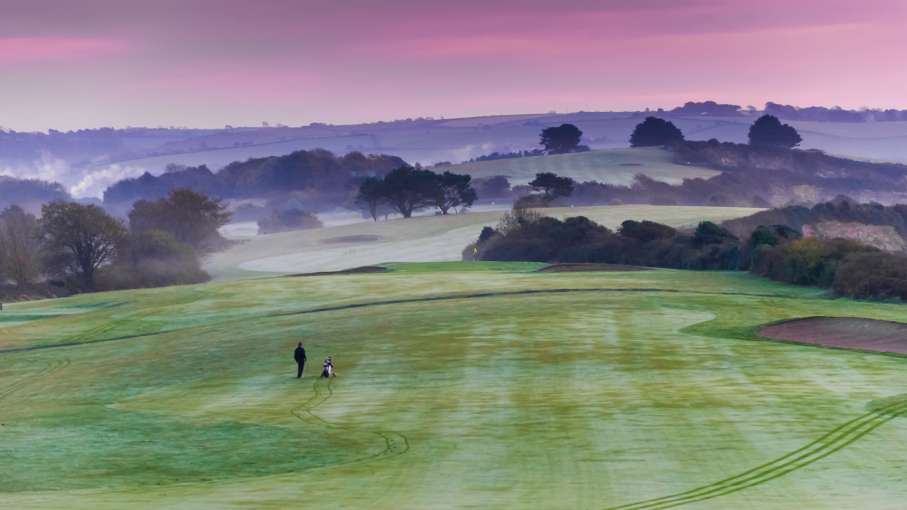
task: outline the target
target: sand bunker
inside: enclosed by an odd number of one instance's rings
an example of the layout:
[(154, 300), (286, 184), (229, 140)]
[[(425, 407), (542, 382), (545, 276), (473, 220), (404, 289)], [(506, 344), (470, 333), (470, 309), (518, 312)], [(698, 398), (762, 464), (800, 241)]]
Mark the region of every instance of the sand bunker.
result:
[(759, 332), (761, 336), (772, 339), (874, 352), (907, 354), (907, 323), (858, 318), (836, 317), (812, 317), (783, 322), (765, 327)]

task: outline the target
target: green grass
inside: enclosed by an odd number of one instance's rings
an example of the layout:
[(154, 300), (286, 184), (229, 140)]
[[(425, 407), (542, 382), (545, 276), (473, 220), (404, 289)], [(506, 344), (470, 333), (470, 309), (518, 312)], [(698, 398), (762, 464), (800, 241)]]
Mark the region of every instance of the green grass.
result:
[[(442, 216), (427, 216), (376, 222), (365, 222), (342, 226), (254, 237), (224, 252), (211, 255), (204, 266), (217, 279), (259, 276), (263, 274), (285, 274), (340, 270), (356, 267), (394, 262), (435, 262), (460, 260), (462, 251), (468, 244), (475, 241), (483, 227), (496, 225), (505, 211), (492, 211)], [(583, 215), (610, 228), (617, 228), (626, 219), (647, 219), (678, 227), (694, 225), (703, 220), (719, 221), (753, 214), (760, 209), (719, 207), (630, 205), (545, 209), (545, 214), (560, 218)]]
[(453, 272), (529, 272), (538, 271), (549, 264), (538, 262), (513, 262), (481, 261), (465, 262), (453, 261), (451, 262), (422, 262), (400, 263), (389, 263), (382, 265), (390, 271), (404, 273), (430, 273)]
[[(389, 273), (298, 278), (264, 278), (161, 289), (126, 291), (4, 306), (0, 359), (0, 504), (4, 508), (126, 509), (131, 508), (281, 508), (323, 505), (333, 508), (736, 508), (785, 509), (898, 508), (907, 497), (905, 478), (907, 358), (761, 341), (753, 333), (761, 323), (797, 317), (834, 314), (904, 321), (904, 305), (837, 300), (815, 289), (779, 285), (744, 274), (660, 270), (606, 273), (536, 273), (530, 264), (393, 264)], [(298, 340), (305, 341), (312, 363), (302, 381), (296, 380), (290, 351)], [(339, 375), (331, 384), (313, 379), (319, 359), (334, 355)]]

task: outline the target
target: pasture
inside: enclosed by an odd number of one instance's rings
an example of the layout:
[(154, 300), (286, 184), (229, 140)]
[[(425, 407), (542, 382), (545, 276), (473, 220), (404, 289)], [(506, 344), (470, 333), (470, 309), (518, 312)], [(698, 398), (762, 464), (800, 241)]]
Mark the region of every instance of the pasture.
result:
[[(434, 263), (392, 265), (387, 273), (313, 277), (266, 277), (160, 289), (116, 292), (8, 305), (0, 315), (0, 507), (20, 509), (394, 508), (711, 509), (900, 509), (906, 499), (907, 361), (901, 357), (774, 342), (756, 336), (762, 324), (799, 317), (840, 315), (903, 321), (904, 306), (833, 299), (814, 289), (784, 286), (739, 273), (652, 271), (580, 273), (538, 272), (540, 264)], [(304, 379), (297, 381), (291, 352), (297, 341), (304, 341), (311, 361)], [(339, 377), (327, 382), (314, 377), (321, 358), (335, 358)]]
[[(463, 249), (477, 238), (483, 226), (495, 226), (504, 213), (503, 209), (445, 216), (424, 216), (375, 222), (368, 221), (326, 228), (247, 237), (245, 242), (208, 258), (204, 267), (216, 278), (228, 278), (266, 273), (283, 274), (338, 270), (392, 261), (405, 262), (427, 262), (460, 260)], [(617, 228), (626, 219), (648, 219), (677, 227), (692, 226), (703, 220), (718, 221), (750, 215), (760, 209), (719, 207), (626, 205), (544, 209), (546, 215), (560, 218), (583, 215), (609, 228)], [(243, 230), (233, 227), (232, 232)]]
[(448, 170), (457, 173), (469, 174), (474, 178), (485, 178), (501, 175), (508, 177), (512, 185), (524, 185), (533, 180), (537, 173), (552, 172), (560, 176), (570, 177), (579, 182), (594, 181), (617, 185), (630, 185), (637, 174), (643, 174), (653, 179), (671, 184), (679, 184), (686, 178), (708, 178), (719, 174), (718, 171), (701, 167), (676, 164), (671, 161), (672, 153), (662, 148), (634, 148), (599, 150), (577, 153), (527, 157), (438, 166), (437, 171)]

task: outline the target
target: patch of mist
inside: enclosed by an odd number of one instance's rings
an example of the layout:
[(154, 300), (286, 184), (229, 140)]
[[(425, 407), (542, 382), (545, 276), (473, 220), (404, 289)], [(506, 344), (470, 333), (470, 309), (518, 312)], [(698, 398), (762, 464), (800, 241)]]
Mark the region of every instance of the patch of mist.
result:
[(67, 181), (70, 181), (72, 173), (68, 164), (65, 160), (55, 157), (50, 153), (42, 150), (41, 157), (30, 164), (15, 166), (7, 166), (0, 168), (0, 175), (3, 175), (19, 179), (35, 179), (52, 182), (59, 182), (68, 188)]
[(105, 189), (118, 181), (128, 178), (138, 177), (145, 172), (145, 169), (133, 166), (117, 164), (111, 164), (104, 167), (95, 167), (86, 173), (75, 183), (69, 189), (70, 193), (75, 197), (79, 198), (88, 197), (101, 197)]
[(6, 165), (0, 168), (0, 175), (21, 179), (35, 179), (43, 181), (60, 183), (75, 198), (100, 198), (107, 187), (122, 179), (139, 176), (144, 172), (144, 168), (119, 164), (111, 164), (103, 166), (92, 166), (85, 169), (81, 169), (71, 166), (66, 160), (57, 157), (48, 151), (42, 151), (39, 158), (30, 163), (13, 166)]

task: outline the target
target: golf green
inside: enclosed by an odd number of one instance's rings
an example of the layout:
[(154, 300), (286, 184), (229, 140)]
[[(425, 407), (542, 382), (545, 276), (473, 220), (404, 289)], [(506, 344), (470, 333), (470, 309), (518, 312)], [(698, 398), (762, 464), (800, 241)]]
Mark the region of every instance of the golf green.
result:
[[(763, 324), (800, 316), (850, 316), (905, 321), (904, 305), (832, 299), (820, 291), (776, 284), (740, 273), (666, 271), (540, 273), (534, 265), (437, 263), (419, 265), (393, 264), (386, 273), (249, 279), (173, 288), (106, 293), (4, 306), (0, 323), (0, 507), (90, 509), (167, 508), (460, 508), (781, 509), (902, 508), (907, 488), (907, 358), (766, 341), (755, 334)], [(310, 357), (303, 380), (297, 380), (291, 350), (302, 340)], [(334, 357), (338, 376), (328, 381), (316, 378), (322, 358)]]

